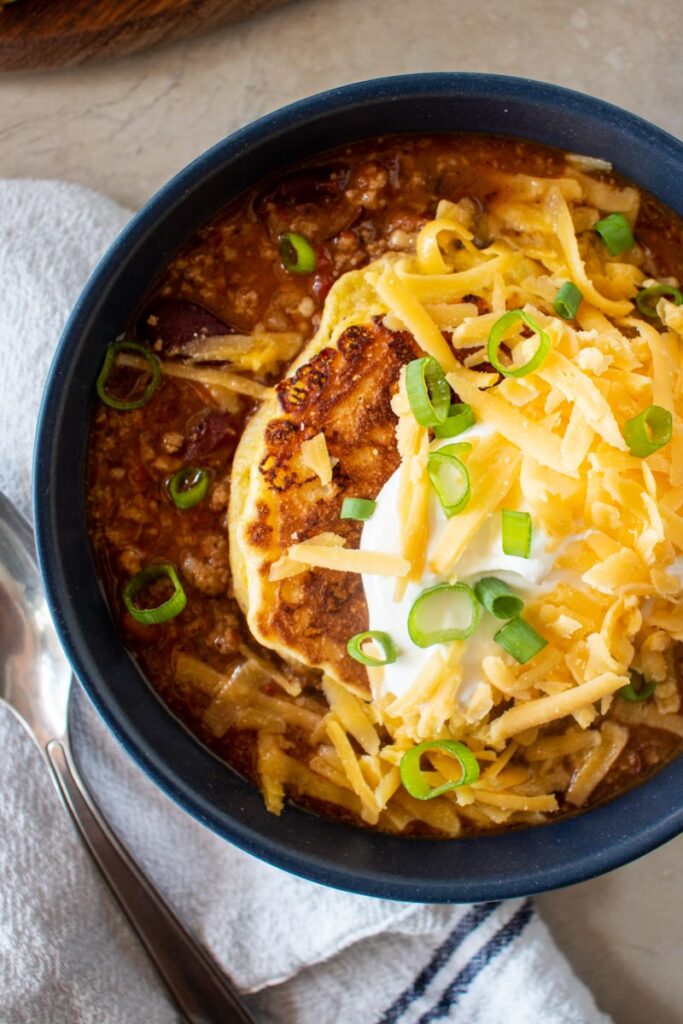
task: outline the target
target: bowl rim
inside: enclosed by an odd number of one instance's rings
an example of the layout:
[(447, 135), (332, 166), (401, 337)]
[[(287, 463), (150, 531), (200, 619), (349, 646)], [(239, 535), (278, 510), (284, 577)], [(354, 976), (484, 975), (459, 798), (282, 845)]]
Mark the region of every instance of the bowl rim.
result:
[[(548, 113), (562, 111), (598, 126), (607, 125), (661, 155), (664, 166), (683, 168), (683, 144), (663, 130), (607, 102), (554, 85), (515, 77), (474, 73), (424, 73), (372, 79), (315, 94), (267, 114), (215, 144), (168, 181), (132, 218), (98, 263), (75, 306), (56, 349), (40, 408), (34, 455), (34, 516), (37, 552), (48, 604), (65, 652), (92, 703), (124, 748), (165, 793), (210, 829), (260, 859), (302, 877), (348, 891), (411, 902), (470, 902), (521, 896), (584, 881), (636, 859), (683, 831), (683, 776), (683, 757), (668, 764), (650, 780), (593, 809), (540, 826), (455, 841), (399, 838), (316, 817), (294, 807), (267, 824), (243, 787), (261, 796), (205, 748), (153, 693), (148, 695), (161, 712), (152, 713), (149, 699), (144, 700), (145, 714), (158, 715), (153, 732), (144, 732), (107, 681), (79, 613), (79, 591), (65, 546), (82, 541), (77, 523), (65, 523), (55, 475), (65, 456), (58, 453), (60, 428), (66, 413), (64, 393), (73, 385), (68, 362), (96, 319), (113, 270), (149, 239), (171, 205), (179, 206), (212, 175), (262, 142), (279, 138), (322, 117), (339, 117), (370, 102), (407, 102), (410, 97), (460, 98), (474, 102), (485, 97), (531, 104)], [(503, 849), (514, 849), (519, 862), (512, 872), (489, 876), (482, 872), (461, 876), (458, 859), (500, 863)], [(172, 740), (184, 756), (207, 772), (201, 786), (171, 765), (160, 746)], [(447, 877), (430, 877), (429, 864), (446, 863), (434, 848), (452, 847), (453, 870)], [(315, 850), (320, 836), (346, 851), (353, 866)], [(219, 809), (218, 781), (231, 805)], [(605, 837), (596, 849), (594, 842), (598, 821)], [(430, 856), (412, 856), (417, 845)], [(287, 829), (275, 827), (289, 817)], [(136, 669), (145, 690), (151, 689)], [(425, 125), (424, 134), (438, 129)], [(221, 769), (218, 775), (207, 757)], [(546, 862), (544, 848), (553, 855)]]

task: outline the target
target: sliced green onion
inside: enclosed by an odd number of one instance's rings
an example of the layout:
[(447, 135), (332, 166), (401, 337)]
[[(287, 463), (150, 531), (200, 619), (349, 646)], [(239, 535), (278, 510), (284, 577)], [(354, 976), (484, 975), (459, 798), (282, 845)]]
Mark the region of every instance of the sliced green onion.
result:
[(427, 471), (431, 482), (436, 492), (445, 515), (449, 518), (463, 510), (469, 501), (471, 493), (469, 473), (466, 467), (455, 453), (448, 452), (445, 448), (461, 448), (461, 445), (452, 445), (438, 450), (429, 454), (427, 460)]
[[(549, 336), (531, 316), (523, 310), (517, 309), (509, 311), (499, 318), (491, 329), (487, 342), (487, 354), (488, 360), (498, 372), (506, 376), (518, 378), (526, 376), (539, 368), (549, 353), (551, 344)], [(539, 342), (536, 352), (528, 362), (520, 366), (504, 365), (499, 361), (499, 349), (508, 330), (517, 323), (522, 323), (538, 334)]]
[(672, 427), (673, 421), (671, 412), (657, 405), (651, 405), (636, 416), (626, 421), (623, 428), (623, 435), (632, 454), (637, 457), (644, 458), (650, 455), (670, 442), (672, 435)]
[(523, 619), (518, 617), (511, 620), (495, 633), (493, 639), (520, 664), (524, 664), (536, 655), (547, 645), (547, 641), (527, 622)]
[(553, 307), (558, 316), (566, 320), (570, 320), (575, 318), (580, 304), (583, 297), (581, 292), (577, 286), (572, 282), (565, 282), (560, 288), (553, 302)]
[(306, 238), (300, 234), (293, 232), (285, 232), (280, 239), (280, 257), (283, 267), (290, 272), (305, 275), (311, 274), (315, 271), (317, 264), (316, 254), (313, 248)]
[(622, 213), (613, 213), (598, 221), (594, 226), (594, 230), (599, 234), (611, 255), (616, 256), (634, 247), (635, 241), (630, 223)]
[(489, 577), (478, 581), (475, 586), (475, 593), (478, 599), (488, 612), (498, 618), (508, 620), (520, 617), (525, 603), (500, 579)]
[(442, 446), (437, 450), (442, 453), (445, 453), (450, 455), (454, 455), (459, 458), (464, 454), (472, 451), (473, 445), (469, 442), (462, 441), (464, 442), (458, 442)]
[(531, 515), (527, 512), (502, 509), (502, 546), (505, 554), (526, 558), (530, 557), (532, 537), (532, 526)]
[(442, 583), (427, 589), (420, 594), (411, 607), (408, 617), (408, 632), (413, 643), (422, 648), (436, 644), (466, 639), (473, 633), (479, 621), (480, 613), (479, 603), (472, 588), (463, 583), (450, 584)]
[(658, 319), (658, 315), (656, 309), (656, 302), (651, 301), (664, 296), (670, 298), (676, 306), (683, 304), (683, 293), (678, 288), (664, 284), (659, 284), (640, 290), (637, 294), (635, 299), (636, 305), (641, 314), (651, 319)]
[[(390, 664), (396, 661), (397, 651), (394, 641), (386, 632), (369, 630), (355, 635), (347, 642), (347, 651), (352, 658), (364, 665), (372, 667), (378, 667)], [(382, 658), (375, 658), (364, 653), (363, 645), (368, 642), (372, 642), (380, 648), (382, 654)]]
[[(140, 408), (147, 404), (156, 390), (159, 383), (161, 373), (159, 362), (147, 346), (131, 340), (123, 340), (113, 343), (108, 346), (103, 364), (96, 381), (96, 390), (101, 400), (107, 405), (117, 410), (126, 411)], [(117, 354), (122, 351), (129, 351), (141, 355), (149, 365), (151, 376), (142, 396), (134, 400), (126, 400), (118, 399), (108, 393), (106, 387), (109, 377), (114, 366)]]
[[(187, 602), (187, 598), (174, 566), (168, 562), (150, 566), (132, 578), (126, 585), (123, 591), (123, 599), (127, 609), (131, 615), (137, 622), (149, 625), (162, 623), (173, 618), (182, 612)], [(168, 599), (158, 606), (147, 609), (138, 608), (134, 601), (138, 594), (150, 584), (166, 576), (174, 586), (174, 593)]]
[(438, 423), (433, 426), (435, 437), (440, 439), (456, 436), (475, 424), (475, 417), (472, 409), (468, 404), (462, 403), (451, 403), (447, 417), (443, 423)]
[(441, 424), (446, 420), (451, 402), (451, 390), (442, 368), (433, 357), (427, 356), (411, 361), (406, 368), (406, 390), (411, 409), (418, 423), (423, 426), (431, 427)]
[(199, 467), (185, 467), (172, 476), (167, 483), (170, 496), (175, 506), (182, 510), (190, 508), (202, 501), (207, 493), (209, 485), (209, 474), (206, 469)]
[(617, 692), (619, 696), (628, 701), (633, 702), (640, 702), (648, 699), (653, 693), (656, 687), (656, 683), (652, 681), (646, 681), (641, 673), (631, 669), (629, 673), (631, 681), (630, 683), (620, 688)]
[[(463, 743), (453, 740), (436, 740), (422, 742), (408, 751), (402, 756), (399, 769), (402, 784), (408, 793), (413, 797), (420, 800), (429, 800), (458, 787), (470, 785), (478, 779), (480, 772), (479, 765), (472, 751)], [(421, 767), (421, 756), (431, 750), (442, 752), (453, 757), (460, 764), (461, 776), (458, 781), (448, 781), (435, 787), (431, 787)]]
[(365, 521), (369, 520), (373, 515), (376, 508), (377, 502), (373, 500), (361, 498), (345, 498), (342, 503), (340, 515), (340, 519), (351, 519)]

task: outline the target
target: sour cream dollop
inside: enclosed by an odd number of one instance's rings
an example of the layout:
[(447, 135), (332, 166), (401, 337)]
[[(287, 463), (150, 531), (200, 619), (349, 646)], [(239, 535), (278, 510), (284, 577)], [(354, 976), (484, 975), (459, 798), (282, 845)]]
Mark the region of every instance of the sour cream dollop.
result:
[[(408, 615), (415, 600), (422, 591), (446, 579), (427, 570), (418, 583), (409, 583), (401, 600), (394, 602), (395, 578), (363, 574), (363, 584), (369, 612), (369, 629), (389, 633), (399, 652), (396, 661), (384, 668), (381, 692), (401, 696), (407, 691), (438, 646), (421, 648), (413, 644), (408, 632)], [(537, 590), (550, 576), (557, 553), (548, 551), (548, 536), (534, 522), (530, 558), (506, 555), (502, 548), (502, 517), (499, 509), (484, 522), (454, 567), (458, 580), (473, 586), (480, 578), (496, 575), (524, 598)], [(401, 549), (397, 514), (400, 471), (396, 471), (380, 491), (373, 517), (364, 525), (360, 547), (365, 551), (396, 553)], [(459, 703), (464, 707), (483, 679), (481, 664), (485, 656), (502, 652), (492, 637), (503, 623), (482, 608), (480, 621), (474, 633), (466, 641), (462, 660), (463, 680), (458, 692)], [(436, 494), (432, 489), (428, 510), (430, 540), (427, 555), (427, 563), (441, 530), (447, 521)], [(476, 424), (456, 438), (442, 441), (442, 445), (486, 436), (494, 432), (486, 424)]]

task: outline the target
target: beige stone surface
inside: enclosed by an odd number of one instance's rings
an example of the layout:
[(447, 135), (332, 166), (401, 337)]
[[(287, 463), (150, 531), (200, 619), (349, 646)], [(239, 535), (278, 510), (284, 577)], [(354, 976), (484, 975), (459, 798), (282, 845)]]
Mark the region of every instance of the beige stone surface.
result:
[[(647, 4), (622, 0), (586, 0), (577, 6), (562, 0), (297, 0), (286, 7), (241, 25), (113, 63), (36, 76), (13, 75), (0, 78), (0, 176), (59, 177), (89, 185), (133, 206), (140, 204), (176, 170), (222, 136), (275, 107), (315, 91), (367, 77), (423, 70), (477, 70), (524, 75), (580, 89), (627, 107), (682, 137), (680, 0), (652, 0)], [(683, 837), (633, 865), (583, 885), (540, 897), (538, 903), (562, 948), (618, 1024), (676, 1024), (683, 1019), (683, 979), (679, 950), (683, 936)]]
[(232, 130), (275, 107), (315, 91), (367, 77), (423, 70), (479, 70), (525, 75), (577, 88), (626, 106), (679, 135), (683, 135), (680, 46), (680, 0), (587, 0), (576, 6), (563, 0), (294, 0), (289, 6), (215, 33), (116, 62), (36, 76), (12, 75), (0, 79), (0, 172), (4, 175), (58, 176), (98, 188), (129, 205), (137, 205), (194, 156)]
[(577, 973), (591, 989), (600, 1007), (611, 1014), (616, 1024), (680, 1024), (683, 1019), (683, 973), (680, 966), (680, 953), (683, 936), (683, 840), (683, 835), (632, 864), (586, 883), (537, 897), (537, 905), (561, 949), (565, 952)]

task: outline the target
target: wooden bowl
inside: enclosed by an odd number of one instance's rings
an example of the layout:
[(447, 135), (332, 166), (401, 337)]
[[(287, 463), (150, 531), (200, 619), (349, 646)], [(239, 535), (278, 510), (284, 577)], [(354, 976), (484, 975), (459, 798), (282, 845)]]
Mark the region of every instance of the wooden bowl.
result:
[(156, 43), (175, 40), (227, 22), (244, 18), (256, 12), (280, 5), (286, 0), (18, 0), (3, 6), (0, 0), (0, 71), (41, 70), (80, 64), (139, 51)]

